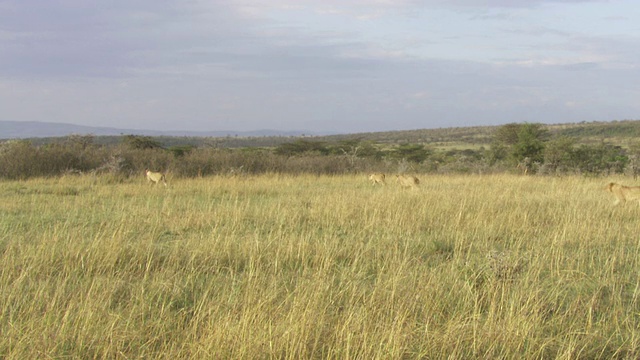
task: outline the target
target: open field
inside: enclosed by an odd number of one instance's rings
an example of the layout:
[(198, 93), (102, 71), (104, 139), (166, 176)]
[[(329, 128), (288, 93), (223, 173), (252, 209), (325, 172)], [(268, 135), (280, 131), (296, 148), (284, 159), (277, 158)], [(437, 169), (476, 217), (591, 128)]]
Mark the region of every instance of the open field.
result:
[(609, 180), (634, 185), (631, 179), (522, 177), (506, 175), (484, 176), (421, 176), (419, 189), (403, 190), (391, 180), (386, 186), (372, 186), (365, 174), (357, 176), (266, 176), (237, 178), (169, 179), (169, 187), (148, 185), (143, 177), (122, 183), (87, 176), (0, 183), (0, 357), (7, 359), (74, 358), (224, 359), (297, 358), (378, 359), (404, 358), (451, 359), (494, 358), (519, 359), (640, 358), (640, 207), (636, 202), (616, 207), (604, 187)]

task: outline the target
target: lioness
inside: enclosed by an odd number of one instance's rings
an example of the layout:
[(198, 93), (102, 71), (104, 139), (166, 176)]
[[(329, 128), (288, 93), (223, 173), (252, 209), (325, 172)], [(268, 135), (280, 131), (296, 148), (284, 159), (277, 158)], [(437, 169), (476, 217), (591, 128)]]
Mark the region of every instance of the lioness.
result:
[(399, 183), (402, 188), (409, 188), (416, 189), (419, 184), (419, 180), (417, 177), (408, 175), (401, 175), (397, 174), (396, 177), (396, 182)]
[(383, 173), (373, 173), (369, 175), (369, 179), (371, 182), (374, 187), (377, 184), (386, 185), (385, 180), (385, 174)]
[(626, 186), (616, 183), (611, 182), (606, 186), (606, 190), (612, 193), (616, 198), (614, 205), (618, 205), (620, 203), (624, 203), (627, 201), (640, 200), (640, 186)]
[(147, 180), (151, 183), (152, 181), (154, 184), (158, 184), (161, 180), (165, 187), (166, 186), (167, 186), (165, 174), (158, 172), (153, 172), (148, 169), (146, 169), (146, 176)]

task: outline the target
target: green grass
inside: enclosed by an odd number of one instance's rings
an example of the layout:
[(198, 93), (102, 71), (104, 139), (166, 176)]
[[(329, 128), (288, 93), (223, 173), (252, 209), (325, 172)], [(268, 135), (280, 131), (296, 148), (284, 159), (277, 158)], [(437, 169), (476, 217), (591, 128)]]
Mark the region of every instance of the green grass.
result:
[(175, 179), (167, 187), (147, 185), (142, 178), (119, 184), (85, 176), (0, 183), (0, 357), (8, 359), (43, 358), (293, 358), (431, 358), (498, 358), (521, 359), (558, 358), (613, 358), (634, 359), (640, 357), (640, 243), (638, 236), (639, 205), (612, 206), (613, 199), (603, 189), (608, 179), (522, 177), (514, 176), (422, 176), (419, 190), (403, 190), (393, 183), (373, 188), (364, 175), (330, 177), (265, 175), (260, 177)]

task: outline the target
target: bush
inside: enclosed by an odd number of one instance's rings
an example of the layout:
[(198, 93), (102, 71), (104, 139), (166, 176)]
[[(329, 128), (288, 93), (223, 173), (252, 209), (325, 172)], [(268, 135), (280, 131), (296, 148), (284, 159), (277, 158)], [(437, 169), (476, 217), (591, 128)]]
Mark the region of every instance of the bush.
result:
[(25, 140), (21, 140), (17, 141), (10, 141), (3, 143), (0, 147), (0, 176), (9, 179), (25, 179), (31, 177), (38, 176), (40, 172), (39, 166), (37, 150), (31, 143)]
[[(100, 146), (94, 145), (92, 136), (72, 136), (53, 143), (37, 146), (26, 140), (14, 140), (0, 143), (0, 179), (24, 179), (41, 176), (58, 176), (69, 173), (109, 174), (120, 180), (133, 176), (142, 176), (145, 169), (167, 173), (171, 177), (195, 177), (200, 176), (275, 173), (298, 174), (338, 174), (371, 172), (464, 173), (514, 172), (514, 160), (525, 154), (535, 154), (536, 158), (525, 157), (528, 174), (539, 170), (541, 175), (552, 175), (564, 173), (601, 174), (622, 173), (626, 170), (634, 174), (640, 173), (640, 150), (633, 148), (627, 151), (618, 146), (604, 144), (575, 146), (572, 138), (562, 137), (542, 142), (546, 134), (535, 126), (520, 126), (515, 134), (516, 144), (496, 141), (488, 151), (484, 149), (448, 150), (435, 151), (422, 145), (406, 144), (382, 150), (370, 143), (357, 141), (343, 141), (330, 148), (325, 143), (302, 140), (280, 146), (273, 149), (251, 148), (196, 148), (189, 146), (175, 146), (165, 149), (159, 146), (142, 146), (149, 143), (146, 138), (132, 137), (118, 145)], [(507, 127), (503, 138), (508, 139), (515, 127)]]
[(629, 160), (625, 152), (621, 147), (604, 144), (594, 146), (586, 145), (582, 145), (574, 150), (574, 158), (573, 162), (577, 170), (584, 174), (592, 175), (596, 175), (618, 173), (624, 173), (624, 170)]
[(81, 173), (89, 172), (100, 165), (107, 151), (103, 148), (79, 143), (74, 141), (50, 144), (38, 147), (25, 140), (15, 141), (6, 142), (0, 145), (0, 177), (10, 179), (23, 179), (41, 176), (57, 176), (68, 172)]

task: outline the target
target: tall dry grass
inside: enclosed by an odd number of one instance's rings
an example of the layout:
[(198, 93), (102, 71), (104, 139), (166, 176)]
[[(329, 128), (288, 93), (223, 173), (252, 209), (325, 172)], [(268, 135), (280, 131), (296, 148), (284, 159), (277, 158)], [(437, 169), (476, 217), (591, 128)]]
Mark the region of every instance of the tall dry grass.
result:
[(266, 176), (240, 178), (218, 177), (169, 181), (169, 188), (147, 185), (144, 178), (120, 183), (103, 178), (73, 177), (0, 183), (0, 357), (8, 359), (43, 358), (248, 358), (335, 358), (346, 359), (431, 358), (498, 358), (521, 359), (558, 358), (640, 358), (639, 205), (614, 206), (603, 189), (606, 179), (518, 177), (514, 176), (422, 176), (419, 190), (401, 190), (396, 184), (373, 188), (365, 176)]

